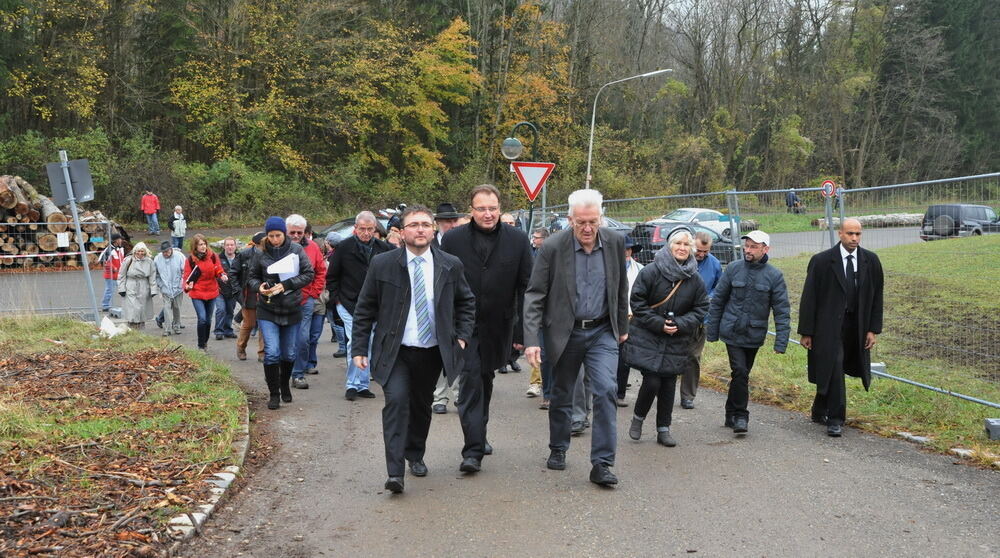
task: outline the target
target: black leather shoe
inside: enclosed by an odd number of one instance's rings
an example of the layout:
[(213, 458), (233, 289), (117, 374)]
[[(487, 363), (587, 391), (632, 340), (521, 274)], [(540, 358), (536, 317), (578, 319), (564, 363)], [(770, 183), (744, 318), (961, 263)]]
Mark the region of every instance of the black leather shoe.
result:
[(221, 334), (216, 334), (215, 337), (216, 340), (221, 340), (225, 337)]
[(465, 457), (459, 467), (460, 471), (467, 473), (473, 473), (481, 471), (481, 463), (479, 459), (472, 457)]
[(734, 424), (734, 417), (731, 415), (726, 415), (724, 423), (724, 426), (729, 428), (733, 428)]
[(681, 399), (681, 407), (684, 409), (692, 409), (694, 408), (694, 404), (693, 400), (689, 399)]
[(507, 374), (509, 371), (508, 367), (505, 364), (505, 366), (499, 369), (498, 372), (498, 373), (503, 374)]
[(811, 414), (811, 421), (815, 423), (822, 424), (827, 424), (827, 418), (825, 415)]
[(736, 417), (733, 421), (733, 429), (734, 433), (741, 434), (748, 432), (748, 419), (745, 417)]
[(425, 464), (422, 460), (416, 460), (409, 463), (411, 472), (414, 476), (419, 477), (423, 477), (428, 474), (428, 470)]
[(521, 372), (522, 368), (521, 367), (517, 361), (511, 361), (509, 364), (511, 371), (516, 372)]
[(346, 391), (345, 395), (345, 399), (349, 401), (355, 401), (358, 394), (357, 390), (353, 388), (351, 388)]
[(548, 469), (557, 470), (564, 470), (566, 467), (566, 454), (564, 450), (552, 449), (546, 464)]
[(610, 470), (608, 465), (602, 464), (595, 464), (590, 474), (590, 481), (601, 486), (612, 486), (618, 484), (618, 479)]
[(438, 414), (446, 414), (447, 412), (447, 406), (444, 404), (436, 404), (432, 406), (433, 413)]
[(368, 389), (363, 389), (359, 391), (358, 390), (357, 394), (359, 397), (368, 398), (376, 398), (376, 395)]
[(577, 436), (582, 435), (586, 428), (584, 422), (573, 422), (571, 426), (571, 436)]
[(333, 357), (336, 358), (341, 358), (346, 356), (346, 352), (342, 350), (338, 350), (333, 353)]
[(388, 477), (388, 478), (385, 484), (385, 489), (388, 490), (394, 494), (398, 494), (403, 492), (404, 488), (404, 481), (402, 477)]
[(492, 455), (493, 453), (493, 447), (487, 442), (485, 442), (484, 447), (484, 455)]
[(827, 432), (828, 436), (833, 437), (841, 437), (842, 435), (843, 429), (842, 425), (836, 423), (832, 423), (827, 425)]

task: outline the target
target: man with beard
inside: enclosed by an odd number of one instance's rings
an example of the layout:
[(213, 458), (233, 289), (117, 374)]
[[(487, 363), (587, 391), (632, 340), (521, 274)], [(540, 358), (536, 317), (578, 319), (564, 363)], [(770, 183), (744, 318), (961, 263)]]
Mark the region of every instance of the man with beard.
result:
[(522, 333), (514, 334), (514, 325), (521, 310), (519, 302), (528, 283), (532, 264), (529, 241), (525, 232), (500, 222), (501, 211), (498, 190), (494, 185), (484, 184), (472, 189), (470, 196), (472, 222), (448, 232), (442, 242), (442, 250), (456, 256), (463, 263), (465, 277), (476, 298), (475, 328), (469, 342), (460, 386), (459, 411), (465, 439), (460, 470), (469, 473), (480, 471), (483, 456), (493, 453), (487, 440), (487, 428), (495, 371), (506, 363), (512, 348), (522, 349)]
[(725, 409), (725, 426), (733, 428), (734, 433), (744, 435), (748, 430), (749, 375), (759, 348), (763, 345), (767, 334), (769, 314), (773, 311), (776, 330), (775, 353), (784, 354), (790, 334), (790, 309), (784, 277), (780, 270), (767, 263), (770, 240), (765, 232), (757, 230), (744, 235), (744, 260), (730, 263), (715, 289), (708, 317), (706, 339), (713, 342), (721, 339), (726, 345), (732, 377)]

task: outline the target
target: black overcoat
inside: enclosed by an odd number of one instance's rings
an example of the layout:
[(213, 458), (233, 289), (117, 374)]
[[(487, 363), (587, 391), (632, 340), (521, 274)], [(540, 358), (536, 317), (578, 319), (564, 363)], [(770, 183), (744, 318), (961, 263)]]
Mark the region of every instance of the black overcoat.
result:
[(514, 335), (514, 323), (518, 322), (523, 303), (523, 293), (531, 276), (532, 260), (529, 240), (525, 233), (514, 227), (501, 223), (495, 248), (484, 262), (473, 246), (473, 223), (450, 229), (444, 236), (441, 243), (441, 249), (455, 256), (462, 262), (466, 279), (476, 298), (476, 318), (474, 335), (478, 338), (482, 370), (495, 370), (505, 365), (511, 353), (513, 341), (523, 342), (523, 330)]
[(835, 247), (815, 255), (810, 260), (800, 305), (798, 334), (812, 337), (812, 347), (808, 356), (808, 378), (810, 382), (825, 388), (833, 371), (839, 366), (847, 375), (860, 377), (866, 390), (870, 384), (870, 351), (864, 349), (866, 332), (881, 333), (883, 323), (883, 290), (884, 280), (882, 267), (877, 254), (859, 247), (857, 251), (857, 266), (858, 310), (856, 314), (858, 337), (851, 341), (857, 343), (860, 362), (844, 362), (842, 347), (841, 332), (846, 306), (846, 278), (839, 243)]
[[(694, 335), (702, 324), (709, 308), (709, 301), (704, 283), (698, 273), (685, 280), (667, 302), (655, 308), (650, 307), (665, 299), (676, 284), (661, 273), (654, 262), (641, 269), (631, 291), (630, 302), (633, 314), (629, 329), (630, 335), (623, 347), (626, 362), (639, 369), (645, 374), (664, 375), (681, 375), (693, 365)], [(665, 318), (669, 312), (673, 312), (678, 330), (673, 336), (663, 332)]]
[(384, 241), (377, 239), (372, 239), (372, 251), (370, 259), (357, 237), (352, 235), (338, 243), (334, 251), (334, 255), (330, 258), (326, 276), (326, 288), (330, 294), (330, 301), (340, 303), (349, 313), (353, 315), (356, 302), (369, 268), (369, 261), (378, 254), (394, 250), (394, 246)]
[[(373, 257), (355, 307), (350, 358), (369, 354), (370, 334), (374, 326), (375, 333), (372, 342), (369, 369), (374, 380), (384, 386), (390, 375), (399, 352), (411, 302), (411, 289), (405, 249), (396, 249)], [(434, 270), (434, 315), (435, 331), (444, 369), (450, 384), (461, 371), (464, 364), (464, 354), (458, 343), (459, 338), (467, 342), (472, 336), (475, 308), (475, 298), (469, 287), (462, 270), (462, 264), (457, 258), (431, 246)]]

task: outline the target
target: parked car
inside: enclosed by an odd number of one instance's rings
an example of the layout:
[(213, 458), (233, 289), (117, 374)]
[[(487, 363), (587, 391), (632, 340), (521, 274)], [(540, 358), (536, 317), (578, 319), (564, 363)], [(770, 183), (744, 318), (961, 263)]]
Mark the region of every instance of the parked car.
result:
[(711, 236), (713, 241), (711, 251), (723, 264), (727, 264), (734, 260), (733, 243), (730, 239), (722, 237), (718, 232), (700, 224), (693, 224), (688, 222), (661, 220), (655, 220), (635, 225), (630, 234), (635, 241), (642, 246), (642, 250), (634, 255), (635, 259), (644, 265), (650, 263), (653, 259), (655, 252), (664, 246), (666, 238), (671, 231), (678, 226), (684, 225), (690, 228), (696, 233), (705, 232)]
[(723, 237), (730, 238), (732, 226), (728, 216), (718, 211), (704, 208), (679, 208), (665, 215), (654, 221), (662, 220), (698, 224), (713, 230)]
[(990, 206), (966, 204), (938, 204), (929, 206), (923, 218), (920, 233), (920, 238), (926, 241), (954, 237), (978, 236), (987, 233), (1000, 233), (1000, 221), (995, 211)]

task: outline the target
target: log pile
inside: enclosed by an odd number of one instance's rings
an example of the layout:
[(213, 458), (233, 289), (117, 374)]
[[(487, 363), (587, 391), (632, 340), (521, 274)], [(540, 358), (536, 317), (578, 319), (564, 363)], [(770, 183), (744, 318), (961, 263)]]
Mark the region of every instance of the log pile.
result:
[[(919, 226), (922, 224), (923, 214), (918, 213), (916, 214), (898, 214), (870, 215), (851, 217), (858, 220), (864, 228), (878, 228)], [(826, 218), (820, 218), (812, 220), (812, 226), (817, 227), (821, 230), (827, 230)], [(840, 218), (834, 217), (832, 221), (835, 229), (839, 228)]]
[[(42, 195), (30, 184), (19, 176), (0, 175), (0, 272), (18, 270), (32, 270), (36, 268), (75, 267), (81, 265), (79, 254), (81, 247), (85, 250), (91, 267), (97, 266), (99, 254), (109, 243), (106, 224), (109, 220), (99, 211), (81, 213), (81, 234), (78, 238), (72, 224), (72, 217), (58, 207), (48, 198)], [(60, 247), (60, 234), (69, 244)]]

